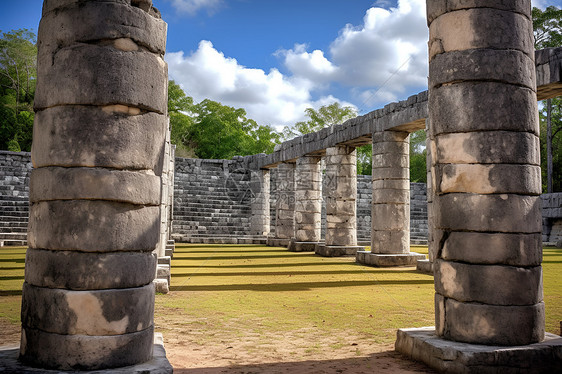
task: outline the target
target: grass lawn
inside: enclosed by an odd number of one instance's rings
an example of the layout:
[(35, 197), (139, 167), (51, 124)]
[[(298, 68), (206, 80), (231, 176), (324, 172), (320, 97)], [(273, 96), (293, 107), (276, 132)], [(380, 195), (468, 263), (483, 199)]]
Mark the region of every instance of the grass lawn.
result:
[[(413, 267), (393, 268), (374, 268), (358, 265), (349, 258), (323, 258), (310, 253), (292, 253), (283, 248), (258, 246), (177, 244), (172, 263), (172, 282), (170, 295), (156, 295), (155, 324), (157, 330), (177, 340), (186, 339), (199, 346), (218, 345), (225, 349), (242, 340), (252, 341), (247, 348), (258, 353), (271, 344), (272, 336), (286, 336), (291, 346), (289, 350), (314, 353), (329, 346), (331, 350), (348, 349), (359, 340), (370, 341), (376, 344), (392, 344), (395, 339), (396, 329), (404, 327), (434, 326), (433, 294), (433, 277), (416, 272)], [(18, 327), (20, 323), (21, 288), (24, 276), (25, 247), (0, 247), (0, 321), (2, 326)], [(562, 249), (545, 248), (543, 265), (544, 295), (546, 306), (546, 331), (559, 334), (562, 317)], [(427, 247), (413, 246), (411, 251), (427, 253)], [(359, 345), (356, 349), (358, 355), (363, 354)], [(0, 333), (0, 342), (5, 330)]]

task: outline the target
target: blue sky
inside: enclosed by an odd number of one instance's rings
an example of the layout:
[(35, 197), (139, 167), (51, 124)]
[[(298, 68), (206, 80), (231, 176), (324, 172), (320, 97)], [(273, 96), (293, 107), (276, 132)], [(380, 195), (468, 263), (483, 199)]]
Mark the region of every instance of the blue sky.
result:
[[(233, 106), (245, 108), (249, 116), (262, 124), (274, 125), (279, 129), (303, 119), (306, 107), (318, 107), (338, 101), (345, 105), (353, 105), (363, 114), (393, 101), (402, 100), (427, 88), (427, 28), (425, 20), (425, 0), (160, 0), (152, 0), (168, 24), (167, 56), (170, 77), (182, 86), (188, 95), (199, 101), (208, 98)], [(11, 1), (1, 0), (0, 5), (0, 30), (5, 31), (18, 28), (29, 28), (36, 31), (40, 20), (42, 0), (27, 0)], [(533, 0), (533, 6), (562, 5), (562, 0)]]

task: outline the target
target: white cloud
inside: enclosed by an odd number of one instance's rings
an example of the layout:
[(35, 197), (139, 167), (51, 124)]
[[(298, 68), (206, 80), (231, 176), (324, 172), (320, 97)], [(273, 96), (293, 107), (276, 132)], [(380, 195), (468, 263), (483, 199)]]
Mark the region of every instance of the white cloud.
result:
[(191, 15), (195, 15), (200, 9), (206, 9), (211, 13), (215, 11), (223, 4), (223, 0), (166, 0), (171, 2), (173, 7), (181, 13), (186, 13)]
[(261, 124), (267, 124), (276, 126), (291, 125), (304, 118), (304, 109), (310, 107), (316, 108), (339, 100), (343, 105), (351, 105), (332, 96), (325, 96), (313, 101), (311, 94), (312, 87), (309, 80), (296, 77), (286, 77), (276, 69), (272, 69), (267, 73), (260, 69), (251, 69), (238, 64), (236, 59), (227, 57), (215, 49), (210, 41), (201, 41), (197, 50), (188, 55), (181, 51), (167, 54), (166, 59), (169, 65), (170, 78), (175, 80), (197, 102), (207, 98), (232, 106), (245, 108), (249, 117)]
[(425, 0), (399, 0), (397, 7), (388, 9), (373, 7), (367, 11), (361, 26), (346, 25), (340, 32), (339, 36), (330, 46), (330, 59), (326, 58), (323, 52), (316, 50), (311, 53), (307, 52), (304, 45), (298, 44), (291, 50), (280, 51), (284, 58), (284, 64), (294, 76), (308, 79), (319, 85), (324, 84), (329, 81), (353, 88), (356, 98), (366, 105), (400, 99), (411, 88), (423, 88), (427, 83), (427, 47), (428, 33), (425, 15)]

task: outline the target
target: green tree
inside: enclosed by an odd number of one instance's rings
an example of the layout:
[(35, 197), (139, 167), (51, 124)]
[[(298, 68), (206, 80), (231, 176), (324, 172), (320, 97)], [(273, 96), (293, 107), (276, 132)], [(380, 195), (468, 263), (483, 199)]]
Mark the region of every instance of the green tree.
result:
[(34, 113), (32, 108), (35, 91), (36, 75), (36, 63), (37, 51), (35, 34), (27, 29), (20, 29), (1, 34), (0, 43), (0, 148), (5, 149), (30, 151), (31, 147), (32, 126)]
[[(558, 47), (562, 45), (562, 10), (554, 6), (549, 6), (543, 11), (535, 7), (532, 10), (534, 36), (535, 40), (535, 49), (540, 49), (552, 47)], [(540, 164), (544, 170), (546, 164), (546, 171), (543, 181), (545, 176), (547, 182), (544, 191), (549, 193), (554, 191), (553, 186), (553, 175), (554, 171), (553, 158), (553, 136), (556, 136), (557, 131), (553, 134), (553, 130), (551, 121), (552, 103), (552, 99), (547, 99), (545, 104), (546, 110), (546, 115), (544, 119), (546, 122), (545, 135), (546, 149), (546, 161)]]
[(279, 135), (270, 126), (260, 126), (253, 120), (247, 118), (245, 110), (233, 108), (211, 100), (207, 99), (193, 106), (194, 122), (189, 128), (186, 139), (195, 150), (196, 157), (214, 159), (229, 159), (237, 155), (241, 156), (265, 152), (270, 153), (275, 145), (279, 140)]
[(325, 127), (337, 124), (341, 124), (347, 120), (357, 116), (357, 111), (352, 107), (348, 106), (342, 107), (337, 101), (329, 105), (323, 106), (317, 110), (313, 108), (308, 108), (305, 110), (305, 114), (309, 119), (305, 121), (301, 121), (292, 126), (286, 126), (283, 130), (283, 136), (284, 140), (289, 140), (295, 137), (318, 131)]
[(168, 112), (170, 119), (171, 140), (172, 144), (176, 145), (176, 155), (179, 157), (195, 157), (195, 153), (190, 144), (187, 136), (190, 128), (193, 124), (193, 99), (185, 94), (181, 87), (172, 80), (170, 80), (168, 86)]
[(412, 182), (427, 183), (426, 156), (427, 156), (426, 143), (426, 134), (425, 130), (419, 130), (410, 134), (410, 181)]
[[(541, 165), (547, 165), (547, 157), (551, 156), (552, 168), (550, 169), (551, 175), (551, 191), (562, 191), (562, 136), (559, 134), (562, 134), (562, 97), (551, 99), (550, 115), (551, 119), (550, 123), (551, 143), (550, 141), (551, 153), (547, 152), (547, 148), (549, 144), (547, 140), (548, 131), (546, 118), (547, 119), (549, 110), (548, 106), (544, 106), (539, 112), (540, 118), (540, 133), (541, 155)], [(543, 186), (543, 191), (548, 191), (548, 179), (547, 175), (549, 171), (546, 167), (541, 167)]]

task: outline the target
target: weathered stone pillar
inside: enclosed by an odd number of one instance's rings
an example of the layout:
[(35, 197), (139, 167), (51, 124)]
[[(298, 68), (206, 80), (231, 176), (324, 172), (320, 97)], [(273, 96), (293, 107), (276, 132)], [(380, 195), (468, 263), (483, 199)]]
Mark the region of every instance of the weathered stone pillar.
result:
[(294, 235), (295, 193), (295, 163), (282, 163), (277, 168), (276, 191), (275, 189), (276, 201), (275, 233), (275, 237), (269, 237), (267, 244), (271, 246), (283, 246), (288, 247), (291, 239)]
[(398, 131), (385, 131), (373, 133), (373, 153), (372, 184), (373, 188), (372, 211), (371, 252), (358, 251), (357, 262), (378, 266), (392, 266), (415, 265), (418, 259), (424, 259), (425, 256), (410, 251), (410, 193), (409, 170), (409, 133)]
[(417, 261), (417, 270), (430, 274), (433, 274), (433, 264), (437, 250), (435, 248), (436, 244), (434, 238), (434, 225), (433, 202), (433, 196), (434, 192), (433, 183), (433, 178), (431, 153), (433, 138), (430, 127), (429, 120), (426, 120), (426, 126), (425, 130), (426, 134), (426, 159), (427, 181), (426, 185), (427, 207), (428, 236), (427, 240), (428, 250), (428, 259), (422, 259)]
[(134, 365), (151, 359), (153, 352), (154, 279), (156, 263), (155, 251), (159, 238), (160, 219), (161, 159), (165, 140), (167, 101), (167, 67), (164, 61), (166, 25), (147, 1), (113, 1), (105, 1), (45, 0), (38, 36), (38, 77), (35, 105), (36, 112), (32, 156), (34, 167), (30, 183), (30, 212), (25, 277), (22, 298), (22, 332), (20, 359), (27, 364), (60, 370), (90, 370)]
[[(551, 342), (540, 342), (545, 338), (541, 261), (540, 167), (532, 24), (530, 0), (471, 2), (459, 1), (427, 1), (428, 22), (430, 29), (429, 54), (429, 115), (434, 141), (432, 152), (434, 187), (435, 241), (438, 245), (434, 267), (436, 293), (435, 297), (436, 335), (458, 343), (438, 342), (433, 334), (429, 337), (422, 331), (405, 330), (398, 333), (397, 349), (426, 362), (440, 371), (479, 372), (481, 367), (490, 366), (497, 372), (557, 372), (561, 370), (562, 343), (559, 337), (550, 337)], [(504, 346), (518, 346), (511, 349)]]
[(252, 182), (251, 190), (254, 194), (251, 203), (251, 209), (252, 213), (250, 223), (251, 235), (266, 236), (270, 234), (270, 171), (266, 169), (262, 170), (254, 171), (251, 174)]
[(343, 146), (327, 148), (325, 159), (326, 166), (324, 188), (326, 188), (326, 228), (325, 245), (319, 245), (315, 253), (324, 256), (336, 256), (355, 255), (357, 251), (365, 248), (357, 246), (357, 219), (356, 215), (357, 185), (356, 147)]
[(314, 251), (321, 239), (321, 233), (322, 179), (320, 163), (321, 158), (316, 156), (307, 156), (305, 155), (297, 159), (295, 177), (295, 234), (288, 249), (292, 251)]
[(540, 192), (541, 188), (537, 109), (532, 26), (529, 1), (512, 2), (510, 6), (501, 1), (488, 1), (485, 8), (460, 9), (460, 5), (444, 9), (428, 1), (428, 19), (430, 26), (430, 44), (429, 114), (434, 137), (433, 155), (435, 188), (434, 205), (436, 240), (439, 244), (435, 263), (436, 311), (437, 334), (448, 339), (483, 344), (513, 345), (537, 342), (544, 337), (544, 305), (542, 301)]

